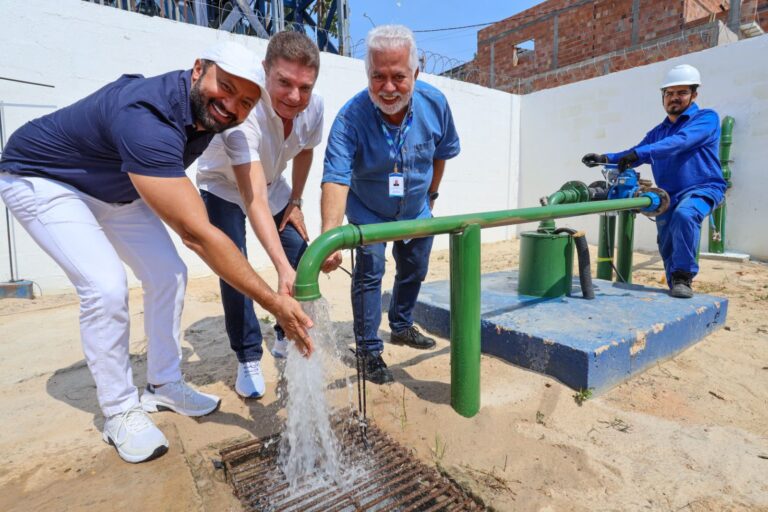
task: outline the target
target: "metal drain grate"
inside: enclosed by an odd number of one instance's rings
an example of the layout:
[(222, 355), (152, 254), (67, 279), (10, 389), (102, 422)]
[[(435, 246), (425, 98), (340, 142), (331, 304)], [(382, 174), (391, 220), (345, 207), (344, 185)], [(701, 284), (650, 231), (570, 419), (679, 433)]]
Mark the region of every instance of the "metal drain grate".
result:
[(319, 487), (299, 484), (297, 492), (291, 493), (287, 482), (277, 463), (279, 434), (247, 442), (222, 450), (221, 454), (227, 477), (245, 510), (264, 512), (374, 511), (378, 512), (479, 511), (484, 509), (451, 481), (416, 459), (407, 451), (374, 426), (369, 424), (365, 441), (354, 423), (337, 420), (336, 427), (340, 439), (344, 439), (345, 455), (362, 454), (366, 461), (367, 470), (364, 475), (355, 477), (344, 490), (334, 484)]

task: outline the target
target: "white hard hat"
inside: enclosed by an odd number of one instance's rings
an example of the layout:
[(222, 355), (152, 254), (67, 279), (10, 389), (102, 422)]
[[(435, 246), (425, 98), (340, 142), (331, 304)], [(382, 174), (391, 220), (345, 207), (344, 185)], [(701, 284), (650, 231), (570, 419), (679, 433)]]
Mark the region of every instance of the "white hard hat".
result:
[(268, 96), (263, 84), (263, 78), (259, 73), (261, 66), (254, 53), (241, 44), (230, 41), (221, 41), (208, 48), (200, 54), (199, 58), (212, 61), (219, 67), (228, 73), (247, 80), (257, 85), (261, 91), (261, 97), (268, 97)]
[(699, 71), (693, 66), (686, 64), (674, 66), (667, 74), (665, 80), (661, 87), (662, 90), (668, 87), (683, 85), (701, 85), (701, 80)]

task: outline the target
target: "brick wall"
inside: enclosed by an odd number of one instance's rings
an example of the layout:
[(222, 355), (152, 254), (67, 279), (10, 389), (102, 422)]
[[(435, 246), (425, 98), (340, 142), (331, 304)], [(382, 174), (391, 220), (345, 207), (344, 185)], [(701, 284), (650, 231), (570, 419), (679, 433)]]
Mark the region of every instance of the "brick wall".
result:
[(758, 23), (764, 31), (768, 32), (768, 0), (762, 0), (758, 3), (756, 16)]
[[(718, 45), (728, 20), (729, 0), (550, 0), (479, 31), (477, 56), (469, 67), (475, 70), (473, 81), (485, 85), (522, 93), (572, 82), (697, 51)], [(746, 19), (757, 20), (764, 26), (768, 23), (768, 0), (742, 0), (741, 23)], [(521, 51), (517, 45), (533, 39), (535, 48), (530, 52)]]

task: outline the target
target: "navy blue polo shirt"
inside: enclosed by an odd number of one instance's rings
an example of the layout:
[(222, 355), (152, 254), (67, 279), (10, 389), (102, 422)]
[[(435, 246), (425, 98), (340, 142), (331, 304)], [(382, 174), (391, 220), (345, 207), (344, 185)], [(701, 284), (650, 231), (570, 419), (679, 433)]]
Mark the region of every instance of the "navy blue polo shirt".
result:
[(89, 195), (106, 202), (123, 203), (140, 198), (127, 173), (164, 177), (184, 177), (186, 169), (207, 147), (214, 134), (206, 131), (195, 131), (190, 102), (191, 70), (175, 71), (149, 78), (138, 75), (125, 75), (72, 105), (27, 123), (10, 136), (0, 161), (0, 171), (27, 176), (45, 177), (66, 183)]

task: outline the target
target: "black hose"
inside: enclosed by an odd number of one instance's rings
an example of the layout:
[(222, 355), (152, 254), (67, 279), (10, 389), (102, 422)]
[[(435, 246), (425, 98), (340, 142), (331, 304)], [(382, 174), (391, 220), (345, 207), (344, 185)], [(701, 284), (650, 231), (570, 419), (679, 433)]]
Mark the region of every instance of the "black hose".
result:
[(553, 234), (567, 233), (571, 235), (574, 240), (578, 261), (580, 285), (582, 292), (583, 298), (590, 300), (594, 299), (595, 297), (591, 274), (590, 258), (588, 245), (584, 231), (576, 231), (570, 228), (561, 227), (555, 230)]

